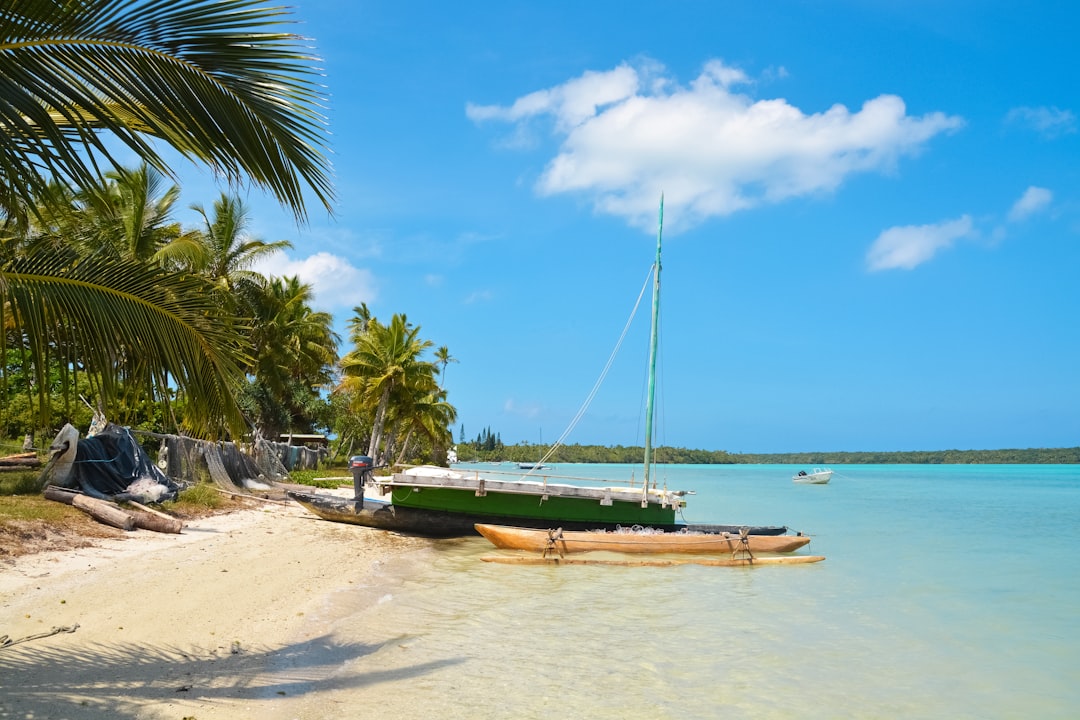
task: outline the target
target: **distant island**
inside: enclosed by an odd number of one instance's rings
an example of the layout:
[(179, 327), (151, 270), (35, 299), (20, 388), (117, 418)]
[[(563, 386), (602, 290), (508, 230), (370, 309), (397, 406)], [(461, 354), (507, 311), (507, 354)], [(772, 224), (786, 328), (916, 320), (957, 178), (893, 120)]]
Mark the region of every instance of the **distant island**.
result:
[[(654, 450), (654, 459), (659, 464), (786, 464), (812, 466), (818, 465), (872, 464), (1080, 464), (1080, 447), (985, 450), (960, 450), (881, 452), (813, 452), (757, 454), (661, 447)], [(459, 443), (456, 448), (457, 457), (462, 461), (501, 462), (535, 462), (547, 452), (547, 446), (524, 444), (506, 446), (497, 441), (481, 443)], [(643, 447), (582, 445), (563, 445), (545, 463), (641, 463), (644, 455)]]

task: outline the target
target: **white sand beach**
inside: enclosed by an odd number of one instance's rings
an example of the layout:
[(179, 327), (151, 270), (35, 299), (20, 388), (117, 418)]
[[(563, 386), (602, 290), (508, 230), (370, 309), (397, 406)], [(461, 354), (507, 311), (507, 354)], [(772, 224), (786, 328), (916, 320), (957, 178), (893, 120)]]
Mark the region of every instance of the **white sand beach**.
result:
[(320, 691), (349, 682), (340, 676), (348, 650), (336, 647), (327, 630), (334, 592), (369, 581), (385, 560), (427, 545), (425, 540), (318, 520), (295, 505), (270, 504), (191, 522), (178, 536), (139, 530), (120, 538), (95, 541), (95, 547), (25, 556), (0, 564), (0, 636), (8, 636), (0, 648), (0, 717), (43, 718), (231, 718), (302, 717)]

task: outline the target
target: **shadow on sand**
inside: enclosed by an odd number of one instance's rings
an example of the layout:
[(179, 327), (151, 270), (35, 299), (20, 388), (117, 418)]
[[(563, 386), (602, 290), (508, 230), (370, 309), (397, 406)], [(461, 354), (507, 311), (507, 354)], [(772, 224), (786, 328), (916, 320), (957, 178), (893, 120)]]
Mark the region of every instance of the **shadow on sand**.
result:
[(190, 699), (201, 702), (257, 700), (285, 696), (296, 697), (340, 689), (356, 689), (418, 676), (464, 662), (462, 657), (365, 673), (352, 663), (385, 647), (401, 643), (406, 638), (393, 638), (377, 644), (343, 644), (323, 636), (280, 648), (247, 648), (234, 643), (228, 648), (186, 650), (176, 647), (158, 647), (120, 643), (70, 649), (57, 640), (51, 646), (38, 642), (0, 649), (0, 717), (67, 717), (72, 713), (84, 717), (136, 718), (145, 716), (146, 708)]

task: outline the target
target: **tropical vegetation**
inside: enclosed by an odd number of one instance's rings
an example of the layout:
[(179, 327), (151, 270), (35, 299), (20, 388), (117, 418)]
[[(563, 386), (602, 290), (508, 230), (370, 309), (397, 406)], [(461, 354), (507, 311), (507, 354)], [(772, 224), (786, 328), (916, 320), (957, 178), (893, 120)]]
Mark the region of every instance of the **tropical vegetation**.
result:
[[(16, 350), (40, 428), (52, 425), (54, 372), (66, 402), (84, 387), (109, 407), (141, 401), (163, 403), (186, 430), (209, 437), (248, 429), (236, 397), (252, 359), (243, 339), (250, 325), (217, 304), (210, 277), (182, 269), (196, 257), (180, 250), (190, 248), (167, 217), (174, 191), (157, 194), (150, 169), (171, 176), (160, 142), (190, 160), (205, 163), (231, 184), (250, 182), (269, 191), (300, 219), (306, 218), (305, 191), (329, 209), (333, 201), (317, 65), (302, 38), (286, 31), (287, 11), (246, 0), (152, 0), (148, 2), (105, 0), (12, 0), (0, 12), (0, 306), (0, 353)], [(127, 171), (116, 159), (118, 147), (135, 153), (148, 167)]]
[[(341, 441), (354, 448), (358, 440), (367, 437), (366, 453), (379, 464), (402, 463), (414, 458), (430, 457), (437, 462), (444, 462), (452, 441), (450, 427), (456, 420), (456, 411), (446, 400), (447, 394), (439, 381), (451, 356), (444, 345), (435, 352), (435, 362), (423, 358), (434, 343), (419, 337), (420, 327), (412, 325), (403, 314), (394, 314), (387, 325), (372, 316), (365, 304), (357, 308), (349, 324), (352, 350), (341, 359), (342, 380), (335, 390), (346, 418), (339, 427)], [(351, 418), (367, 418), (364, 408), (375, 408), (369, 424), (356, 424)]]
[[(443, 345), (430, 361), (421, 357), (432, 345), (401, 315), (384, 325), (368, 315), (353, 328), (353, 348), (340, 364), (331, 315), (313, 310), (312, 288), (295, 277), (268, 278), (254, 270), (257, 260), (291, 246), (287, 241), (252, 238), (249, 213), (235, 189), (247, 183), (266, 190), (303, 223), (309, 198), (331, 212), (334, 200), (323, 111), (327, 98), (309, 41), (291, 32), (288, 10), (253, 0), (13, 0), (0, 9), (0, 336), (0, 438), (47, 432), (68, 421), (84, 427), (94, 405), (116, 422), (211, 438), (274, 437), (284, 432), (327, 432), (382, 458), (401, 459), (446, 451), (455, 414), (441, 382), (453, 358)], [(183, 227), (174, 217), (180, 191), (164, 148), (210, 168), (233, 188), (206, 207), (195, 204), (199, 227)], [(122, 152), (141, 159), (134, 168), (117, 162)]]
[[(761, 454), (731, 453), (725, 451), (665, 447), (655, 449), (654, 460), (659, 464), (790, 464), (808, 466), (852, 464), (1057, 464), (1080, 463), (1080, 448), (1056, 448), (874, 452), (812, 452)], [(533, 462), (548, 451), (546, 446), (522, 443), (508, 446), (494, 441), (498, 436), (486, 430), (476, 440), (456, 444), (456, 453), (462, 461), (476, 460), (483, 461)], [(562, 445), (548, 460), (552, 463), (641, 463), (645, 452), (641, 446)]]

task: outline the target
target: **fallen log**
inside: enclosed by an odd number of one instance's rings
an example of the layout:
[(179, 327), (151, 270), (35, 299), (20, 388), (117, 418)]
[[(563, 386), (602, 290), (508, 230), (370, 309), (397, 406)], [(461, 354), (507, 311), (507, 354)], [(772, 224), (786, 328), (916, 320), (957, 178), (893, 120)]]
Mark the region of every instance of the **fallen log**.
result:
[(138, 510), (134, 511), (127, 511), (134, 520), (135, 527), (142, 529), (165, 533), (179, 534), (183, 528), (183, 524), (181, 520), (159, 513), (144, 512)]
[(132, 515), (111, 503), (85, 495), (77, 494), (72, 499), (71, 505), (85, 512), (95, 519), (102, 523), (128, 531), (136, 529), (136, 520)]
[(13, 467), (17, 468), (34, 467), (40, 467), (41, 461), (34, 453), (29, 456), (16, 456), (0, 457), (0, 467)]
[(80, 494), (76, 491), (63, 488), (53, 485), (47, 485), (43, 492), (44, 498), (67, 504), (72, 506), (74, 497)]
[(35, 471), (40, 469), (40, 465), (8, 465), (0, 464), (0, 473), (30, 472)]
[(177, 518), (157, 510), (139, 503), (132, 500), (127, 503), (138, 510), (172, 520)]
[(0, 461), (7, 460), (15, 459), (36, 458), (38, 453), (30, 451), (31, 452), (22, 452), (0, 457)]
[[(44, 496), (48, 499), (79, 507), (101, 521), (107, 524), (127, 530), (137, 528), (166, 533), (177, 534), (183, 530), (183, 521), (135, 502), (129, 503), (139, 509), (135, 511), (128, 511), (109, 501), (92, 498), (79, 492), (50, 485), (44, 490)], [(89, 500), (95, 508), (110, 508), (130, 518), (132, 522), (132, 527), (125, 527), (98, 517), (84, 507), (88, 503), (77, 503), (76, 499)], [(123, 522), (119, 515), (108, 512), (118, 522)]]

